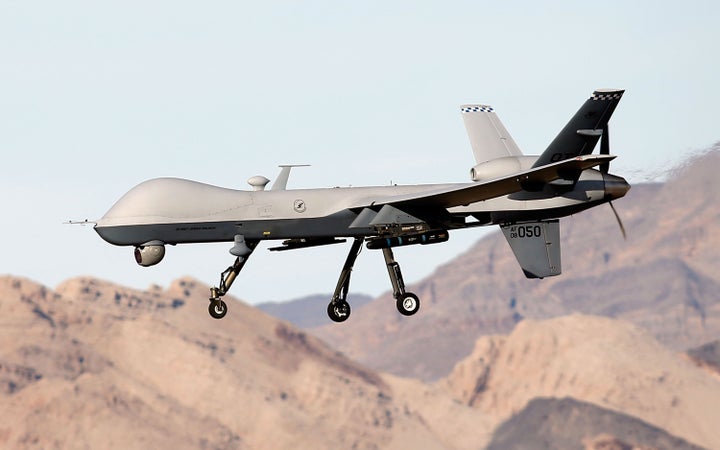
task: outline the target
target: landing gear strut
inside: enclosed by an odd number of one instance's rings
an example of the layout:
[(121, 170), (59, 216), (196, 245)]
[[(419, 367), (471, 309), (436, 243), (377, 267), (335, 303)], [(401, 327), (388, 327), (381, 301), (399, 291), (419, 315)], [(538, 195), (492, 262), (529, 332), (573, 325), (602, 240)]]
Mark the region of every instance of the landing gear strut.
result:
[[(228, 310), (227, 305), (220, 297), (225, 296), (256, 246), (258, 242), (252, 242), (244, 241), (244, 238), (239, 239), (236, 235), (236, 245), (230, 252), (237, 256), (235, 262), (223, 272), (221, 273), (218, 287), (210, 287), (209, 307), (208, 309), (210, 316), (216, 319), (221, 319), (226, 315)], [(237, 250), (238, 246), (238, 242), (243, 243), (239, 251)]]
[(384, 258), (391, 281), (393, 289), (393, 295), (396, 300), (396, 306), (399, 312), (406, 316), (414, 315), (420, 309), (420, 302), (418, 297), (413, 293), (405, 291), (405, 287), (399, 264), (394, 259), (392, 248), (382, 248)]
[[(362, 248), (363, 238), (355, 238), (340, 275), (335, 291), (327, 309), (328, 315), (333, 322), (343, 322), (349, 318), (351, 311), (350, 305), (347, 301), (347, 297), (352, 269), (359, 254)], [(382, 249), (387, 269), (389, 274), (393, 289), (393, 295), (396, 300), (396, 306), (399, 312), (406, 316), (414, 315), (419, 310), (420, 302), (417, 296), (413, 293), (405, 291), (405, 287), (399, 264), (394, 259), (394, 255), (390, 247)]]
[(363, 238), (355, 238), (340, 275), (335, 291), (327, 309), (328, 315), (333, 322), (343, 322), (349, 318), (351, 311), (350, 305), (347, 301), (347, 295), (349, 288), (350, 278), (353, 267), (362, 247)]

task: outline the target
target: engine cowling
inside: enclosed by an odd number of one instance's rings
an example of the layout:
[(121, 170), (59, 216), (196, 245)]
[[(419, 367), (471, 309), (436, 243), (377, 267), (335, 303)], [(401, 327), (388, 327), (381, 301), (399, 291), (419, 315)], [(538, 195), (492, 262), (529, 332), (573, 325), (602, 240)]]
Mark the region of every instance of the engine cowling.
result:
[(147, 267), (157, 264), (162, 260), (165, 254), (165, 249), (164, 245), (156, 245), (144, 245), (136, 247), (134, 251), (135, 260), (140, 266)]

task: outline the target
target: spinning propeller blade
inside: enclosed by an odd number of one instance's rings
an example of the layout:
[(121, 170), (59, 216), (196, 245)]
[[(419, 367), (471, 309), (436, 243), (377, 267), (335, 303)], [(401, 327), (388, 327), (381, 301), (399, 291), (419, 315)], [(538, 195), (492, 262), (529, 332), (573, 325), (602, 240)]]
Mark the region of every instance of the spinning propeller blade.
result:
[(622, 233), (624, 239), (627, 240), (627, 237), (625, 228), (623, 223), (617, 211), (612, 203), (613, 202), (608, 202), (614, 214), (619, 226)]
[[(609, 155), (609, 129), (607, 124), (603, 127), (603, 131), (601, 137), (600, 150), (600, 154)], [(608, 202), (614, 214), (619, 226), (622, 233), (624, 239), (627, 240), (626, 230), (622, 221), (619, 215), (612, 202)], [(609, 172), (609, 162), (599, 165), (599, 169), (601, 173), (606, 174)]]

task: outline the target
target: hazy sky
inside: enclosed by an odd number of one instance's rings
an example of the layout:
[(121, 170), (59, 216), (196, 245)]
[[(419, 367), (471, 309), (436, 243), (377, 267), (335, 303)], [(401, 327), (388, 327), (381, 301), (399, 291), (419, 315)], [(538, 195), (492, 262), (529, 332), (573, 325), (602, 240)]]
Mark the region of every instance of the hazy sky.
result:
[[(148, 269), (136, 266), (130, 248), (114, 247), (101, 240), (91, 228), (62, 225), (67, 219), (99, 219), (124, 192), (143, 180), (163, 176), (182, 177), (243, 190), (249, 177), (261, 174), (273, 179), (284, 162), (313, 164), (292, 173), (290, 188), (468, 181), (473, 160), (459, 111), (460, 103), (491, 103), (525, 154), (540, 153), (595, 88), (612, 87), (628, 90), (611, 120), (611, 152), (620, 156), (611, 169), (635, 182), (656, 178), (681, 156), (720, 141), (717, 110), (720, 93), (720, 3), (715, 1), (495, 2), (364, 1), (358, 2), (125, 1), (121, 2), (0, 0), (0, 200), (2, 208), (0, 272), (29, 277), (52, 287), (71, 276), (91, 275), (142, 288), (154, 282), (164, 286), (179, 276), (190, 275), (211, 285), (233, 260), (227, 244), (171, 246), (162, 264)], [(265, 243), (253, 256), (230, 293), (251, 302), (289, 299), (312, 293), (332, 292), (349, 245), (270, 254)], [(482, 230), (453, 232), (449, 244), (396, 250), (407, 282), (418, 280), (480, 239)], [(355, 268), (351, 290), (377, 295), (391, 288), (380, 252), (364, 250)]]

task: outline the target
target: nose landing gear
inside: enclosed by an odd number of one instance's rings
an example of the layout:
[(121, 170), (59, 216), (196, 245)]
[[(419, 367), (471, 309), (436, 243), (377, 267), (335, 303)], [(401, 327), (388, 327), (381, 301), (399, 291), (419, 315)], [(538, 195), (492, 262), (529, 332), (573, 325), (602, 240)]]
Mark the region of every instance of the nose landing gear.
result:
[(216, 319), (220, 319), (224, 317), (227, 313), (227, 307), (226, 303), (218, 298), (219, 299), (211, 299), (211, 301), (208, 309), (211, 316)]
[(210, 303), (208, 310), (211, 317), (218, 319), (224, 318), (228, 311), (227, 304), (220, 298), (225, 295), (230, 288), (244, 266), (250, 256), (257, 245), (256, 241), (245, 241), (242, 236), (236, 236), (235, 242), (235, 246), (231, 249), (231, 253), (237, 256), (234, 264), (221, 273), (220, 280), (218, 287), (210, 287)]

